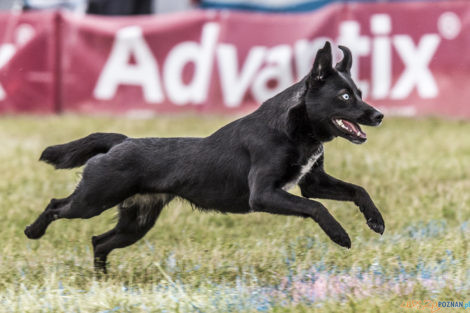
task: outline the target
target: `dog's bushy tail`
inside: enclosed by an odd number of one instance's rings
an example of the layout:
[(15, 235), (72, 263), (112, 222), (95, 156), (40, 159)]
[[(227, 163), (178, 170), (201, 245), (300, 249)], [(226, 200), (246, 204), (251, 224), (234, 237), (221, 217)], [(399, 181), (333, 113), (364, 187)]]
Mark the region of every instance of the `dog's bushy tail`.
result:
[(41, 155), (40, 160), (52, 165), (57, 169), (64, 169), (78, 167), (84, 165), (89, 159), (98, 154), (107, 152), (114, 146), (122, 142), (127, 138), (125, 135), (114, 133), (93, 133), (86, 137), (64, 144), (47, 147)]

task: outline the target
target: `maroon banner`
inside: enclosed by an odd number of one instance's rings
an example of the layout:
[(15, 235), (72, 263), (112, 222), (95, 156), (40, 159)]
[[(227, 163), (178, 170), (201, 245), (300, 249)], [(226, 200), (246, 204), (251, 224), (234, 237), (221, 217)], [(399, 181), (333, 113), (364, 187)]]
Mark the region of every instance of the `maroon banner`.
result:
[[(26, 58), (19, 59), (22, 47), (5, 67), (0, 66), (0, 82), (5, 90), (4, 102), (0, 99), (0, 108), (4, 103), (26, 109), (26, 94), (34, 94), (39, 90), (28, 77), (31, 63), (42, 68), (43, 73), (54, 73), (54, 78), (43, 86), (41, 97), (50, 100), (37, 103), (59, 104), (62, 111), (96, 113), (102, 112), (136, 114), (185, 111), (218, 112), (232, 112), (255, 109), (260, 103), (284, 89), (308, 73), (317, 49), (327, 40), (350, 47), (354, 57), (352, 73), (369, 102), (388, 113), (404, 115), (439, 115), (470, 118), (470, 109), (466, 96), (470, 91), (470, 55), (464, 52), (470, 51), (470, 4), (466, 1), (443, 2), (406, 2), (382, 4), (335, 4), (307, 14), (270, 14), (238, 12), (196, 11), (178, 14), (123, 18), (83, 16), (62, 13), (59, 23), (49, 14), (50, 26), (42, 25), (51, 34), (56, 34), (60, 40), (55, 43), (43, 37), (44, 45)], [(22, 90), (9, 89), (8, 84), (21, 84)], [(335, 57), (338, 61), (342, 54), (335, 48)], [(60, 60), (61, 66), (54, 68), (54, 59)], [(48, 60), (44, 64), (37, 54)], [(14, 72), (23, 68), (23, 74)], [(30, 62), (27, 66), (20, 62)]]
[(0, 13), (0, 113), (51, 113), (55, 111), (55, 102), (54, 87), (56, 80), (56, 43), (54, 34), (56, 14), (52, 12), (46, 13), (21, 13)]

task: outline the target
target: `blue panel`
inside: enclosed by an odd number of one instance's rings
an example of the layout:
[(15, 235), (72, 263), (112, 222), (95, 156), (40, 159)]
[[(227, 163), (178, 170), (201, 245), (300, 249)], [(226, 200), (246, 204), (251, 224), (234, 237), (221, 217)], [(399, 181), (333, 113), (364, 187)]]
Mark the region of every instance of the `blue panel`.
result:
[[(243, 10), (273, 12), (302, 12), (315, 10), (329, 4), (341, 2), (341, 3), (360, 2), (395, 2), (418, 1), (416, 0), (343, 0), (306, 0), (300, 3), (292, 5), (289, 5), (287, 0), (286, 6), (273, 5), (273, 6), (257, 4), (254, 0), (251, 4), (249, 1), (236, 3), (226, 3), (222, 1), (212, 0), (202, 0), (200, 3), (200, 8), (215, 9)], [(448, 1), (446, 0), (420, 0), (423, 1)]]

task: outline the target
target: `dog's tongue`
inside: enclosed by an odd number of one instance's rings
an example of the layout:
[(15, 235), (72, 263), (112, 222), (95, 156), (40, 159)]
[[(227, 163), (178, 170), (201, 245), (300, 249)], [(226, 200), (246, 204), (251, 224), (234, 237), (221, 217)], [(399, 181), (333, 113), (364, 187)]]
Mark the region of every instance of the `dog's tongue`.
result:
[(347, 120), (343, 119), (342, 120), (343, 124), (347, 126), (346, 127), (359, 137), (362, 138), (366, 138), (366, 134), (360, 129), (358, 125)]

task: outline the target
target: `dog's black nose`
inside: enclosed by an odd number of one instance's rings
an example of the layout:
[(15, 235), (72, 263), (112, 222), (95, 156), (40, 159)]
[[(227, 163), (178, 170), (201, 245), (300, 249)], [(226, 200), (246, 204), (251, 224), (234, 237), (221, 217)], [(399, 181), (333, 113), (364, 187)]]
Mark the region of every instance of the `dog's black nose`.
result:
[(381, 123), (384, 116), (380, 111), (374, 110), (370, 117), (374, 124), (379, 125)]

